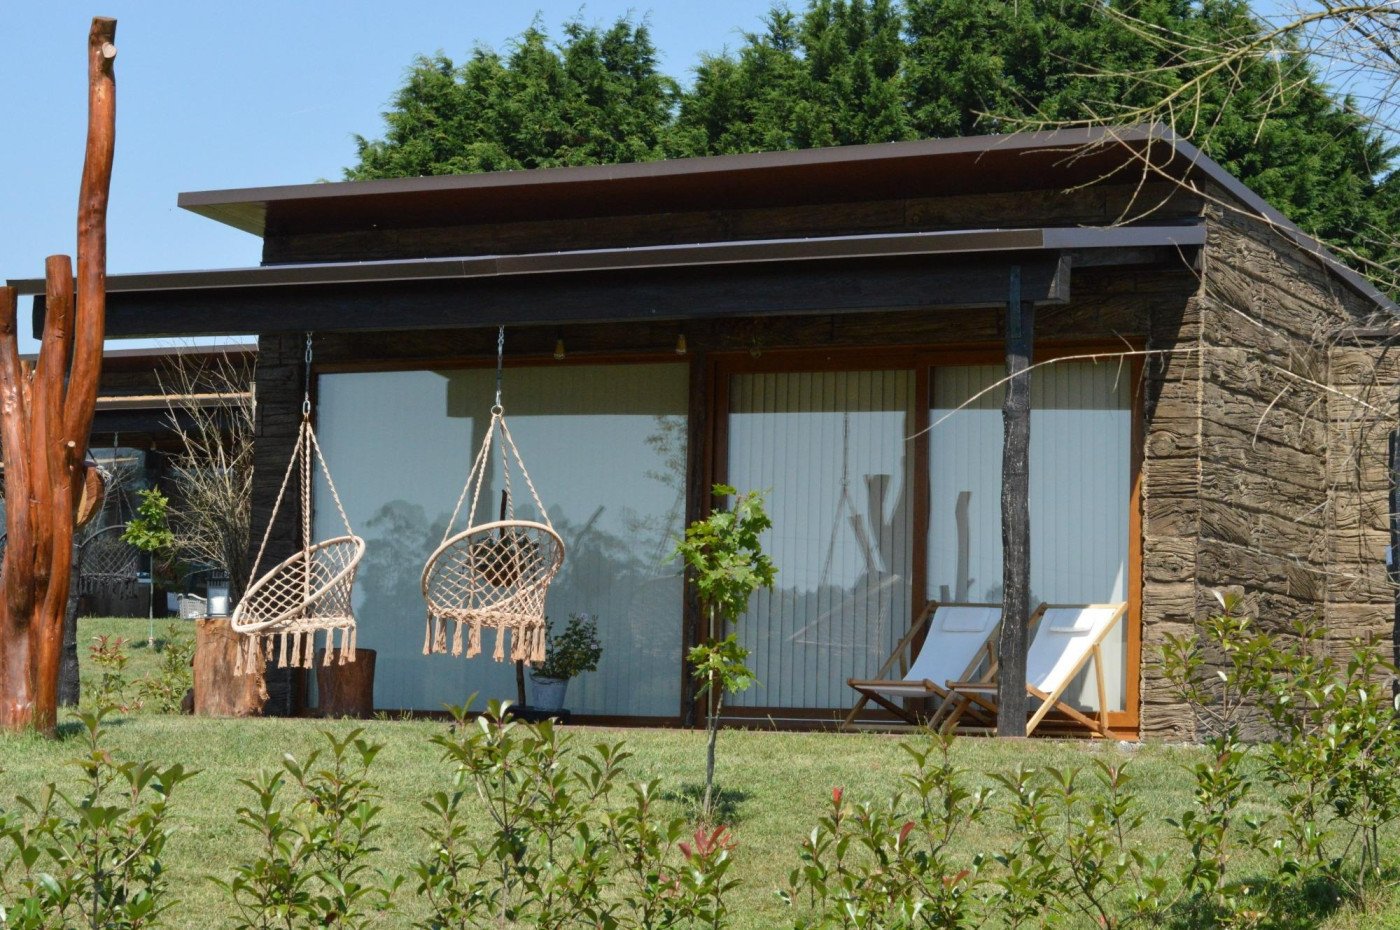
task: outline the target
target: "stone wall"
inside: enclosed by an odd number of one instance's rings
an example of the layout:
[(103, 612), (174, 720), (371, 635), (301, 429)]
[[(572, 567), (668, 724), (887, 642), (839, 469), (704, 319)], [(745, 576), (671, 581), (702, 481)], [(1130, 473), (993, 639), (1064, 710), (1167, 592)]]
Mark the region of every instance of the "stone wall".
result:
[[(1144, 734), (1176, 738), (1193, 734), (1191, 715), (1165, 695), (1156, 668), (1165, 635), (1185, 632), (1214, 605), (1211, 589), (1232, 589), (1244, 595), (1245, 607), (1265, 631), (1286, 632), (1295, 621), (1323, 617), (1335, 642), (1378, 631), (1388, 622), (1391, 601), (1382, 563), (1386, 506), (1385, 435), (1394, 416), (1395, 363), (1377, 366), (1374, 351), (1339, 349), (1357, 325), (1366, 322), (1376, 309), (1346, 289), (1312, 256), (1265, 222), (1233, 209), (1211, 208), (1202, 289), (1191, 305), (1199, 354), (1161, 361), (1160, 396), (1148, 429), (1144, 475)], [(1177, 345), (1186, 346), (1193, 333), (1182, 331)]]
[(1329, 629), (1341, 640), (1360, 637), (1389, 641), (1393, 634), (1395, 590), (1385, 571), (1385, 554), (1389, 541), (1389, 490), (1388, 435), (1397, 425), (1396, 406), (1397, 387), (1400, 383), (1400, 348), (1393, 346), (1362, 346), (1345, 338), (1331, 349), (1327, 419), (1328, 545), (1329, 586), (1324, 615)]
[(1179, 737), (1189, 723), (1189, 714), (1171, 698), (1163, 682), (1157, 661), (1166, 635), (1185, 635), (1191, 628), (1199, 602), (1196, 582), (1198, 542), (1201, 524), (1201, 482), (1203, 425), (1200, 414), (1203, 385), (1201, 351), (1205, 313), (1200, 293), (1190, 293), (1178, 302), (1179, 310), (1169, 304), (1153, 309), (1144, 372), (1144, 430), (1141, 473), (1142, 577), (1140, 731), (1143, 736)]

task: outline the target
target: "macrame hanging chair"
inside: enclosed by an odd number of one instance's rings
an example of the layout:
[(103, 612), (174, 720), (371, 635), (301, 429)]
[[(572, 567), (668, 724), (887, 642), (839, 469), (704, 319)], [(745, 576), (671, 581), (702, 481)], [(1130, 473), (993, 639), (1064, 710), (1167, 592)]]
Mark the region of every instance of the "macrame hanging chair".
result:
[[(276, 660), (278, 667), (312, 667), (317, 633), (325, 633), (323, 664), (330, 665), (336, 652), (335, 633), (340, 632), (338, 664), (355, 661), (356, 624), (352, 609), (352, 595), (356, 572), (367, 548), (364, 539), (354, 533), (311, 425), (309, 391), (311, 340), (308, 335), (306, 357), (307, 385), (298, 437), (250, 574), (252, 579), (231, 616), (231, 628), (245, 637), (235, 668), (235, 674), (253, 674), (262, 668), (264, 661)], [(301, 549), (262, 575), (257, 574), (293, 474), (299, 474)], [(311, 536), (312, 460), (313, 456), (325, 479), (346, 534), (313, 543)]]
[[(428, 609), (423, 654), (448, 652), (448, 624), (453, 624), (451, 655), (472, 658), (482, 651), (482, 628), (490, 627), (496, 630), (494, 660), (505, 661), (507, 632), (510, 637), (509, 659), (529, 664), (544, 661), (546, 644), (545, 603), (548, 587), (564, 563), (564, 543), (554, 529), (510, 433), (500, 401), (501, 368), (504, 340), (504, 328), (498, 337), (497, 391), (489, 425), (441, 543), (427, 560), (420, 582)], [(491, 478), (493, 448), (501, 465), (504, 497), (499, 520), (475, 523), (482, 491)], [(543, 522), (515, 518), (512, 473), (517, 468)], [(453, 532), (464, 504), (470, 498), (465, 530)]]
[(79, 593), (85, 595), (127, 597), (134, 596), (141, 577), (143, 552), (125, 539), (126, 524), (119, 524), (98, 531), (80, 544), (75, 577)]

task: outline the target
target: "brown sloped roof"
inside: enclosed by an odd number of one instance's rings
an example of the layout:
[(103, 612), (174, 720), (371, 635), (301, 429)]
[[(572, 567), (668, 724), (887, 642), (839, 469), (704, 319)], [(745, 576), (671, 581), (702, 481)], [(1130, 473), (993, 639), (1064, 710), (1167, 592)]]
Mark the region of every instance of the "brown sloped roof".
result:
[(542, 220), (705, 209), (772, 206), (1072, 187), (1149, 166), (1166, 176), (1185, 180), (1208, 179), (1316, 258), (1354, 292), (1392, 313), (1400, 309), (1336, 256), (1193, 145), (1162, 125), (1090, 128), (667, 160), (652, 162), (191, 192), (179, 194), (179, 206), (257, 235), (469, 224), (505, 220)]
[[(694, 210), (1026, 190), (1083, 183), (1124, 168), (1127, 147), (1137, 150), (1169, 139), (1153, 126), (1120, 130), (1077, 130), (968, 137), (666, 160), (650, 162), (191, 192), (179, 194), (178, 206), (255, 234), (386, 228)], [(1187, 171), (1192, 153), (1159, 143), (1151, 157)]]

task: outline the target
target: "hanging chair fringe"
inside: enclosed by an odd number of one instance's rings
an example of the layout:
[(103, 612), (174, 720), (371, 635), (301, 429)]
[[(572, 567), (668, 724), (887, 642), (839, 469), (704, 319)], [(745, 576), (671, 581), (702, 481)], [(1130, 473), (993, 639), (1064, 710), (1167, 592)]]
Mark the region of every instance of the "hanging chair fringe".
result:
[(497, 622), (496, 629), (495, 648), (493, 654), (493, 658), (497, 663), (505, 660), (504, 646), (507, 632), (505, 623)]

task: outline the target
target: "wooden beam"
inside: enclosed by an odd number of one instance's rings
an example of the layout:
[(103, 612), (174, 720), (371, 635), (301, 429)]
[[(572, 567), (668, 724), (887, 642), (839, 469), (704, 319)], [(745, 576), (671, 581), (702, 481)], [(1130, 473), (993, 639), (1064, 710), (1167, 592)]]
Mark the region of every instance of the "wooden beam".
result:
[(1005, 357), (1008, 380), (1003, 407), (1004, 435), (1001, 502), (1003, 553), (1003, 621), (1000, 634), (997, 715), (998, 736), (1025, 737), (1027, 721), (1026, 663), (1027, 623), (1030, 613), (1030, 533), (1029, 516), (1030, 370), (1034, 331), (1034, 304), (1025, 299), (1019, 267), (1011, 268), (1006, 308)]
[[(1009, 257), (960, 257), (953, 259), (904, 258), (798, 262), (616, 272), (590, 272), (508, 277), (239, 287), (227, 285), (179, 290), (114, 291), (109, 295), (107, 333), (111, 338), (268, 333), (401, 330), (479, 326), (651, 321), (911, 309), (996, 307), (1004, 304)], [(1058, 252), (1019, 258), (1025, 300), (1059, 303), (1069, 300), (1069, 259)], [(35, 325), (42, 325), (44, 300), (35, 296)]]
[[(1388, 439), (1388, 469), (1390, 481), (1389, 496), (1389, 544), (1387, 554), (1387, 574), (1392, 586), (1400, 581), (1400, 430), (1391, 430)], [(1395, 587), (1393, 596), (1392, 639), (1392, 661), (1400, 664), (1400, 587)], [(1400, 680), (1392, 684), (1393, 695), (1400, 695)]]

